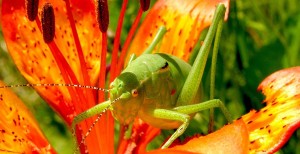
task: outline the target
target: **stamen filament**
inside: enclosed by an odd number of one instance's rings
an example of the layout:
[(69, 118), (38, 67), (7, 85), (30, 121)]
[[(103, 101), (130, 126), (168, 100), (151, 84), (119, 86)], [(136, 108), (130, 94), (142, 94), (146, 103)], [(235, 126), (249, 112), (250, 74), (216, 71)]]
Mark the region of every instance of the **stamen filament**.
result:
[[(99, 122), (99, 125), (102, 127), (96, 132), (104, 136), (101, 137), (106, 139), (106, 141), (100, 140), (100, 145), (107, 145), (103, 147), (102, 147), (100, 152), (98, 153), (114, 153), (114, 143), (113, 138), (110, 137), (113, 136), (114, 136), (114, 120), (111, 114), (109, 113), (107, 113), (103, 115), (104, 119)], [(101, 59), (101, 63), (100, 70), (101, 72), (99, 76), (99, 87), (103, 87), (105, 86), (106, 68), (106, 62), (107, 42), (107, 33), (105, 32), (106, 33), (102, 33), (102, 46)], [(103, 102), (105, 97), (104, 94), (99, 92), (98, 95), (98, 102)]]
[(124, 18), (126, 9), (128, 2), (128, 0), (123, 0), (122, 6), (120, 14), (118, 21), (118, 23), (116, 31), (116, 35), (114, 41), (113, 49), (112, 54), (111, 66), (110, 73), (111, 73), (110, 78), (110, 82), (111, 82), (115, 79), (116, 75), (116, 71), (118, 60), (117, 62), (118, 56), (118, 54), (120, 42), (122, 27)]
[(90, 82), (86, 66), (86, 64), (83, 53), (82, 47), (80, 43), (78, 33), (76, 29), (75, 22), (71, 11), (70, 4), (69, 0), (65, 0), (67, 11), (67, 15), (70, 22), (70, 24), (72, 32), (74, 39), (75, 44), (77, 51), (80, 63), (82, 73), (84, 81), (83, 85), (90, 85)]
[[(68, 17), (72, 32), (76, 49), (78, 54), (79, 61), (81, 69), (80, 68), (83, 79), (83, 84), (86, 85), (91, 85), (88, 74), (86, 64), (84, 57), (83, 51), (80, 42), (74, 19), (72, 13), (69, 0), (65, 0), (66, 8), (67, 15)], [(86, 99), (86, 103), (80, 103), (80, 108), (85, 109), (87, 109), (91, 107), (92, 106), (96, 105), (95, 97), (93, 92), (92, 91), (87, 89), (83, 90), (79, 88), (77, 92), (80, 94), (79, 91), (80, 89), (82, 92), (84, 91), (87, 96)], [(81, 97), (83, 97), (82, 95)], [(81, 150), (83, 150), (82, 148)]]
[(138, 12), (138, 15), (137, 15), (135, 20), (134, 23), (133, 23), (131, 28), (126, 39), (123, 47), (122, 50), (120, 57), (118, 61), (117, 74), (115, 75), (118, 75), (121, 71), (123, 67), (124, 63), (128, 48), (129, 48), (130, 43), (137, 28), (141, 18), (143, 11), (141, 7)]
[[(79, 84), (79, 83), (75, 75), (70, 66), (67, 62), (65, 58), (63, 56), (61, 52), (55, 43), (55, 41), (50, 42), (52, 43), (47, 43), (48, 46), (56, 62), (64, 80), (67, 83)], [(76, 89), (77, 93), (73, 88), (70, 87), (67, 87), (68, 90), (70, 94), (74, 99), (71, 100), (73, 100), (75, 104), (79, 104), (80, 100), (82, 103), (84, 100), (83, 96), (77, 94), (80, 94), (80, 89)], [(41, 27), (41, 22), (39, 18), (36, 18), (37, 27), (38, 26), (40, 31), (42, 32)], [(76, 105), (75, 106), (76, 108)]]
[[(107, 33), (102, 33), (102, 43), (101, 60), (100, 71), (101, 73), (99, 75), (99, 87), (105, 87), (105, 83), (106, 71), (106, 61), (107, 45)], [(98, 101), (103, 102), (105, 98), (104, 99), (104, 95), (103, 93), (99, 93), (99, 96)]]

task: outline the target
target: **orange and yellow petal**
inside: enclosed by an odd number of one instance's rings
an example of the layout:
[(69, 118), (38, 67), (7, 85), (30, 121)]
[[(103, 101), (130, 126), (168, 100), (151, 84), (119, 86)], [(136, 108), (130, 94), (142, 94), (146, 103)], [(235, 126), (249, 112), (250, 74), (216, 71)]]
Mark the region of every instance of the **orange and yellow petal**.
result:
[[(160, 52), (172, 54), (181, 58), (187, 61), (189, 58), (191, 52), (195, 46), (199, 38), (200, 34), (202, 30), (210, 25), (212, 20), (215, 9), (217, 4), (222, 3), (228, 8), (229, 5), (229, 0), (214, 0), (210, 1), (202, 0), (179, 0), (175, 1), (169, 0), (158, 0), (155, 4), (146, 17), (138, 31), (132, 43), (128, 53), (127, 57), (132, 54), (140, 55), (151, 43), (158, 30), (159, 26), (166, 26), (167, 32), (158, 48), (153, 52)], [(226, 20), (228, 13), (228, 9), (227, 9), (226, 16)]]
[(295, 130), (297, 130), (300, 126), (300, 67), (295, 67), (278, 71), (274, 73), (265, 79), (260, 85), (258, 89), (261, 90), (266, 97), (264, 101), (267, 105), (262, 109), (258, 111), (254, 110), (247, 114), (242, 117), (246, 123), (250, 136), (249, 138), (250, 144), (249, 148), (251, 153), (264, 152), (269, 153), (273, 153), (279, 150), (288, 140)]
[[(2, 0), (2, 17), (1, 15), (3, 35), (9, 52), (18, 68), (24, 77), (31, 83), (44, 83), (48, 84), (57, 83), (75, 83), (83, 85), (97, 85), (100, 69), (100, 58), (102, 46), (102, 35), (98, 27), (95, 10), (95, 5), (93, 0), (64, 0), (60, 1), (54, 0), (39, 0), (38, 17), (32, 22), (28, 20), (25, 9), (25, 0), (12, 1), (10, 0)], [(53, 108), (62, 116), (66, 123), (70, 125), (75, 115), (84, 111), (96, 104), (96, 94), (89, 90), (81, 88), (73, 88), (61, 86), (34, 87), (46, 101)], [(40, 26), (42, 6), (47, 2), (53, 5), (55, 20), (55, 34), (54, 41), (48, 44), (44, 42)], [(95, 131), (91, 132), (91, 136), (97, 136), (88, 138), (86, 142), (88, 146), (88, 151), (91, 152), (99, 151), (99, 145), (100, 135), (95, 133), (99, 130), (98, 124)], [(77, 131), (78, 138), (88, 130), (95, 119), (90, 119), (80, 125), (82, 132)], [(79, 59), (80, 55), (76, 46), (78, 43), (82, 47), (84, 63), (80, 63)], [(75, 33), (72, 32), (71, 23), (75, 24), (80, 44), (75, 41)], [(69, 20), (67, 2), (70, 2), (71, 13), (74, 19), (74, 23)], [(62, 55), (59, 59), (53, 55), (60, 53)], [(68, 82), (67, 79), (72, 80)], [(82, 77), (86, 75), (86, 78)]]
[[(43, 39), (39, 23), (35, 21), (32, 22), (27, 19), (24, 0), (13, 1), (7, 0), (2, 0), (2, 28), (4, 36), (9, 52), (18, 68), (24, 77), (31, 83), (66, 83), (58, 66), (58, 59), (54, 58), (48, 45), (43, 40)], [(72, 12), (77, 30), (85, 61), (89, 79), (91, 84), (95, 85), (99, 76), (100, 64), (101, 38), (101, 34), (96, 21), (93, 0), (88, 0), (83, 2), (78, 0), (71, 1)], [(82, 84), (83, 80), (82, 73), (83, 71), (79, 61), (77, 50), (74, 40), (74, 35), (71, 30), (69, 21), (66, 14), (66, 6), (64, 1), (48, 0), (40, 0), (38, 18), (41, 19), (41, 13), (42, 7), (46, 2), (50, 2), (54, 6), (55, 22), (55, 35), (54, 42), (65, 59), (68, 63), (77, 80)], [(61, 114), (66, 121), (70, 124), (74, 115), (74, 104), (79, 102), (76, 100), (75, 102), (66, 87), (35, 87), (38, 91), (47, 101), (51, 106)], [(76, 95), (83, 95), (83, 92), (78, 94)]]
[(175, 152), (179, 153), (183, 152), (200, 153), (210, 154), (225, 153), (238, 153), (242, 154), (248, 152), (249, 140), (249, 134), (246, 125), (242, 119), (235, 121), (233, 124), (227, 125), (215, 132), (207, 135), (194, 138), (188, 141), (186, 144), (180, 145), (175, 146), (168, 149), (162, 150), (156, 150), (148, 153), (156, 153)]
[[(55, 153), (55, 152), (46, 139), (40, 129), (35, 120), (26, 107), (17, 96), (8, 89), (3, 89), (3, 87), (0, 91), (0, 109), (1, 107), (0, 114), (0, 153)], [(0, 80), (0, 86), (4, 86), (4, 85)]]

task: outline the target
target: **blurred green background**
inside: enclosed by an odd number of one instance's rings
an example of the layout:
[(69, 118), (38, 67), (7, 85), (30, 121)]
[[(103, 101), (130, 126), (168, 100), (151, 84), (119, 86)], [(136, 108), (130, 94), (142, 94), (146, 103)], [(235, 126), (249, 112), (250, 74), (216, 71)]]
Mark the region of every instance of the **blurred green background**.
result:
[[(222, 99), (226, 104), (233, 116), (237, 118), (246, 113), (251, 109), (258, 109), (263, 107), (262, 101), (264, 97), (256, 90), (260, 82), (268, 75), (280, 69), (299, 65), (300, 37), (300, 10), (298, 6), (299, 0), (288, 0), (290, 1), (276, 0), (271, 1), (263, 0), (254, 0), (250, 1), (231, 1), (229, 18), (224, 27), (219, 53), (218, 65), (216, 79), (216, 97)], [(65, 126), (63, 122), (31, 88), (14, 88), (13, 90), (17, 93), (33, 113), (51, 143), (59, 153), (72, 153), (72, 145), (70, 132)], [(18, 72), (7, 52), (1, 30), (0, 41), (0, 79), (9, 85), (22, 84), (27, 82)], [(207, 130), (208, 112), (201, 112), (192, 123), (186, 134), (190, 135), (200, 131), (205, 134)], [(300, 130), (297, 130), (289, 141), (278, 153), (300, 153)], [(117, 20), (121, 6), (121, 1), (109, 0), (110, 14), (110, 29), (113, 33), (116, 27)], [(137, 3), (129, 3), (128, 9), (126, 15), (124, 29), (122, 36), (123, 42), (129, 29), (135, 17), (138, 7)], [(219, 128), (226, 122), (221, 114), (216, 109), (216, 127)], [(204, 79), (203, 89), (205, 96), (208, 96), (209, 86), (209, 80), (207, 76), (209, 70), (207, 70)], [(170, 134), (170, 131), (164, 131), (160, 137), (157, 137), (151, 146), (156, 147), (162, 140), (163, 136)]]

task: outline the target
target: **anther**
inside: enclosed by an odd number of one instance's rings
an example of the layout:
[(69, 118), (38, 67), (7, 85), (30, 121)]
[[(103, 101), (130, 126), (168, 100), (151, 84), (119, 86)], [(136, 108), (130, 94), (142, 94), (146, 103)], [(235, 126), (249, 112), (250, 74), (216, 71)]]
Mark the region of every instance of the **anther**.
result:
[(52, 42), (55, 34), (55, 19), (53, 7), (51, 3), (45, 3), (42, 10), (42, 26), (43, 38), (46, 44)]
[(150, 4), (150, 0), (140, 0), (140, 5), (143, 11), (147, 11), (149, 8)]
[(107, 0), (97, 0), (96, 3), (96, 9), (97, 21), (101, 32), (103, 33), (107, 31), (109, 22), (109, 14)]
[(26, 12), (27, 16), (30, 21), (34, 21), (35, 20), (38, 13), (38, 10), (39, 0), (26, 0), (25, 2)]

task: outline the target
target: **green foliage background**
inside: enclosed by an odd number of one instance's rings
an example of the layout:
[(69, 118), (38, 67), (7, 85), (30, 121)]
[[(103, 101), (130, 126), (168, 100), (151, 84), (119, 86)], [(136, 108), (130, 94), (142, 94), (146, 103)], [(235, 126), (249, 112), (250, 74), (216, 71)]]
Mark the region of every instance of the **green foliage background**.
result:
[[(246, 113), (251, 109), (259, 109), (264, 106), (262, 105), (263, 96), (256, 89), (259, 83), (268, 75), (280, 69), (299, 65), (300, 39), (300, 10), (298, 6), (298, 0), (291, 0), (287, 1), (279, 0), (274, 0), (270, 1), (264, 0), (238, 1), (232, 0), (230, 4), (230, 12), (228, 21), (225, 23), (220, 47), (216, 80), (216, 97), (222, 99), (226, 104), (233, 116), (237, 118)], [(72, 153), (72, 145), (70, 132), (63, 122), (31, 88), (14, 88), (14, 90), (33, 113), (50, 142), (59, 153)], [(0, 79), (9, 85), (22, 84), (27, 82), (18, 72), (7, 52), (3, 36), (1, 31), (0, 40)], [(207, 131), (208, 112), (201, 112), (192, 123), (187, 132), (186, 135), (194, 134), (195, 132), (206, 133)], [(300, 131), (298, 130), (294, 133), (289, 142), (277, 153), (300, 153)], [(125, 20), (124, 31), (122, 35), (122, 40), (124, 41), (129, 28), (135, 17), (138, 7), (137, 3), (130, 1)], [(109, 0), (110, 12), (110, 30), (114, 32), (117, 22), (119, 11), (121, 7), (121, 1)], [(203, 88), (205, 96), (208, 96), (209, 87), (208, 68), (204, 77)], [(216, 127), (220, 128), (225, 122), (223, 115), (216, 111)], [(160, 137), (156, 138), (151, 146), (155, 147), (162, 142), (162, 138), (170, 133), (170, 131), (164, 131)]]

